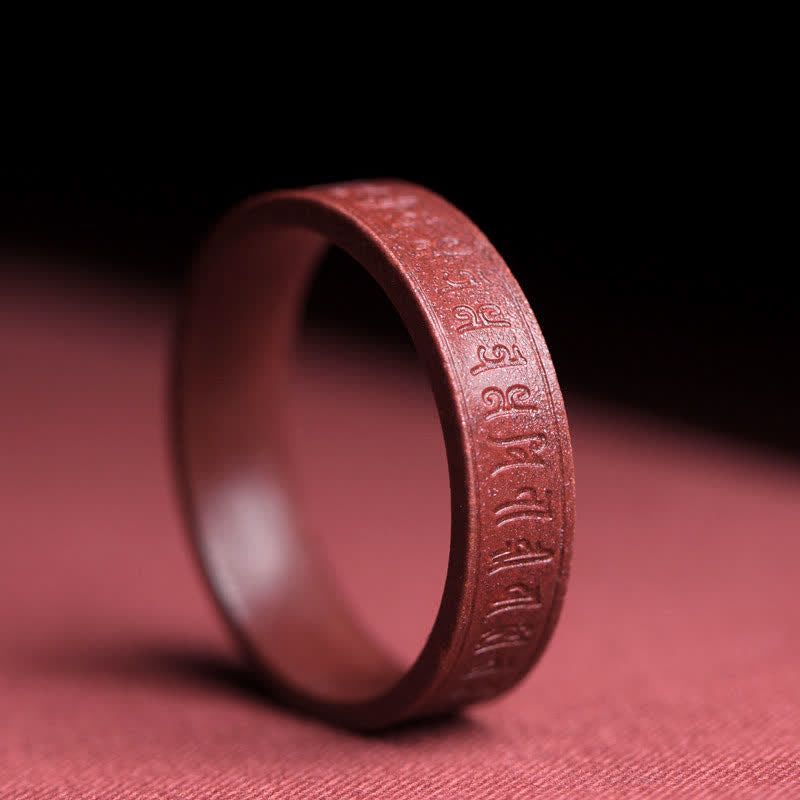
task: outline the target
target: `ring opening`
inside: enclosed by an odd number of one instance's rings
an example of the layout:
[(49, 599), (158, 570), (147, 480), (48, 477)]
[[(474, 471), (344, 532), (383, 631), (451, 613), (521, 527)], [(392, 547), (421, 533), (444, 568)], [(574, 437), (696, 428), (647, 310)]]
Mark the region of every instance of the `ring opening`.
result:
[[(371, 276), (339, 249), (329, 249), (322, 237), (296, 227), (251, 230), (217, 248), (206, 268), (197, 270), (183, 344), (179, 413), (184, 460), (199, 549), (223, 609), (269, 672), (293, 688), (332, 702), (358, 702), (379, 695), (396, 683), (421, 649), (436, 616), (447, 569), (450, 516), (447, 467), (442, 434), (431, 391), (400, 318)], [(372, 325), (367, 336), (341, 323), (357, 321), (366, 309), (373, 309)], [(382, 349), (374, 345), (375, 308), (392, 341)], [(438, 573), (440, 591), (434, 598), (421, 589), (437, 585), (425, 571)], [(335, 336), (324, 306), (339, 310)]]

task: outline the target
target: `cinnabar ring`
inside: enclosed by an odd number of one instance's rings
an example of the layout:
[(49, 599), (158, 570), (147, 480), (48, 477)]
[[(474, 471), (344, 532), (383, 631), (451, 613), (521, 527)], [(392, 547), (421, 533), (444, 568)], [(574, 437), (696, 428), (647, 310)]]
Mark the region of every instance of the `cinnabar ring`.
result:
[[(206, 574), (223, 613), (272, 692), (285, 702), (328, 720), (356, 729), (372, 729), (445, 712), (495, 696), (516, 684), (539, 658), (556, 624), (565, 593), (574, 522), (574, 470), (565, 409), (551, 360), (533, 313), (510, 270), (483, 234), (460, 212), (437, 195), (410, 183), (380, 181), (351, 183), (266, 194), (246, 202), (224, 219), (197, 256), (176, 348), (172, 393), (174, 455), (187, 522)], [(300, 533), (302, 511), (293, 500), (285, 427), (289, 355), (307, 284), (325, 247), (333, 243), (352, 255), (378, 281), (402, 317), (429, 375), (443, 429), (450, 479), (452, 514), (449, 565), (439, 613), (423, 650), (409, 670), (403, 673), (362, 630), (342, 604), (318, 557)]]

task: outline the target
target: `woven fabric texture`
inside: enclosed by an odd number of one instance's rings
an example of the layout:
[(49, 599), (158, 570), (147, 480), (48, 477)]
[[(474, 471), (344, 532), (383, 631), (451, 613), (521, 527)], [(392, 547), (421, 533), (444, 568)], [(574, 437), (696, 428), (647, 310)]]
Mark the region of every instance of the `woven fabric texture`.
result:
[[(208, 798), (355, 798), (800, 797), (800, 470), (797, 465), (696, 434), (579, 405), (567, 397), (573, 430), (579, 502), (574, 564), (563, 619), (539, 667), (518, 689), (455, 720), (368, 737), (345, 733), (275, 706), (257, 691), (241, 668), (190, 557), (173, 493), (164, 432), (165, 359), (169, 313), (152, 305), (30, 291), (9, 286), (0, 291), (0, 533), (0, 798)], [(436, 421), (426, 384), (403, 366), (346, 343), (333, 354), (322, 345), (310, 351), (298, 373), (295, 432), (305, 468), (305, 489), (318, 537), (371, 626), (403, 656), (410, 658), (432, 620), (446, 562), (447, 479)]]

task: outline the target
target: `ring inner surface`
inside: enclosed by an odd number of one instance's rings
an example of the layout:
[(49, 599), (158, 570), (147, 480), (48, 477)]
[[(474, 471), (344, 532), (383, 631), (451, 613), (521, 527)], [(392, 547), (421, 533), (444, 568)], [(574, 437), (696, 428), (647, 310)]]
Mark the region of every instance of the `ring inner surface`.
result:
[(328, 243), (323, 237), (303, 229), (275, 227), (248, 231), (214, 243), (195, 271), (184, 335), (179, 391), (179, 431), (198, 546), (216, 594), (229, 618), (267, 669), (291, 688), (334, 702), (359, 702), (382, 694), (400, 679), (403, 671), (362, 627), (334, 586), (328, 570), (309, 542), (293, 482), (287, 428), (290, 378), (289, 365), (308, 283)]

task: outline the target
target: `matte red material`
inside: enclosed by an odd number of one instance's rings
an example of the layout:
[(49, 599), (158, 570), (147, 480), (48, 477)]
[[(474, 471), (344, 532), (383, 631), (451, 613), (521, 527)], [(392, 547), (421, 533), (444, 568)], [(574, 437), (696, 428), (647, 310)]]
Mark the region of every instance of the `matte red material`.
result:
[[(397, 800), (507, 800), (511, 798), (793, 798), (800, 788), (800, 607), (796, 595), (800, 557), (800, 466), (672, 426), (606, 412), (568, 398), (579, 491), (580, 544), (558, 633), (529, 679), (495, 701), (473, 706), (453, 722), (364, 737), (285, 710), (251, 690), (189, 553), (173, 493), (163, 430), (166, 352), (172, 309), (108, 296), (75, 297), (47, 282), (19, 292), (7, 283), (7, 271), (21, 266), (0, 258), (0, 487), (0, 798), (9, 799), (178, 800), (322, 800), (330, 797)], [(408, 463), (418, 464), (419, 494), (397, 514), (387, 514), (393, 482), (375, 479), (357, 515), (368, 523), (383, 521), (381, 542), (360, 536), (342, 512), (318, 533), (352, 568), (351, 588), (389, 629), (402, 655), (411, 658), (441, 583), (430, 509), (447, 507), (446, 476), (415, 456), (439, 430), (423, 384), (394, 362), (328, 340), (299, 364), (296, 441), (322, 511), (335, 506), (343, 475), (389, 451), (389, 476), (399, 479)], [(402, 600), (382, 589), (369, 565), (394, 541), (383, 579), (414, 574), (420, 579)], [(347, 446), (338, 433), (369, 422), (377, 428), (389, 412), (397, 417), (379, 442), (360, 437)], [(322, 386), (334, 425), (303, 425), (318, 409)]]
[[(505, 263), (485, 237), (467, 218), (440, 197), (416, 185), (398, 182), (360, 182), (269, 194), (249, 201), (223, 221), (197, 257), (176, 358), (174, 394), (176, 461), (190, 527), (221, 608), (275, 693), (296, 706), (350, 727), (375, 728), (453, 710), (468, 703), (492, 698), (516, 684), (537, 661), (556, 624), (566, 588), (574, 520), (574, 471), (565, 411), (552, 363), (531, 309)], [(302, 536), (303, 522), (290, 470), (291, 444), (286, 436), (288, 367), (304, 292), (324, 246), (336, 244), (359, 260), (385, 290), (406, 324), (429, 374), (442, 425), (450, 475), (452, 517), (450, 559), (441, 607), (424, 649), (408, 671), (401, 670), (360, 628), (338, 597), (320, 561)], [(329, 413), (324, 399), (316, 411), (320, 423)]]

